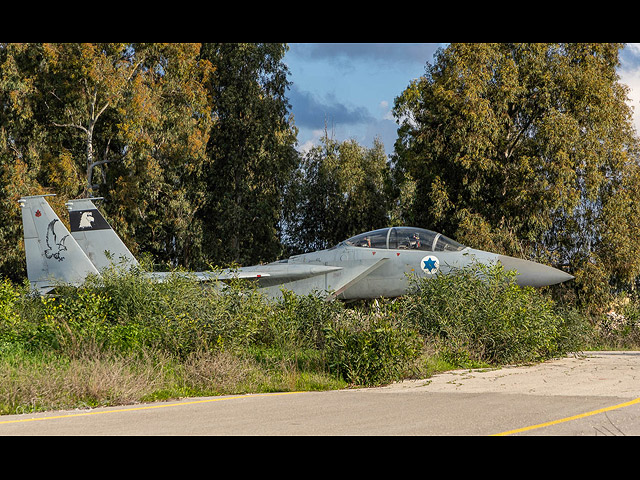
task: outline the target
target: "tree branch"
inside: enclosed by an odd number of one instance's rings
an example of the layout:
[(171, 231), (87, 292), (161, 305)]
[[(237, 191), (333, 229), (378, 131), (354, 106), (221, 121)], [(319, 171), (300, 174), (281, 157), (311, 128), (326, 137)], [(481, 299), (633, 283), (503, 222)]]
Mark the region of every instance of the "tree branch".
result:
[(85, 126), (74, 124), (59, 124), (55, 122), (52, 122), (53, 125), (59, 127), (71, 127), (79, 129), (85, 132), (86, 133), (88, 133), (88, 131)]

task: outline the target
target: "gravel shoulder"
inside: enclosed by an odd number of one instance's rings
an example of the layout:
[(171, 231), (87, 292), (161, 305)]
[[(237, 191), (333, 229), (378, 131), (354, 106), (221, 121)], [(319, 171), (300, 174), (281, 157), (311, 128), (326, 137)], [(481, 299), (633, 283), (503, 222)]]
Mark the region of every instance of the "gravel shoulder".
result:
[(640, 397), (640, 351), (597, 351), (548, 361), (534, 365), (517, 366), (494, 369), (462, 369), (439, 374), (424, 380), (412, 380), (400, 382), (380, 389), (391, 392), (412, 391), (416, 388), (431, 392), (530, 394), (549, 396), (559, 395), (564, 396), (614, 396), (624, 398), (633, 398)]

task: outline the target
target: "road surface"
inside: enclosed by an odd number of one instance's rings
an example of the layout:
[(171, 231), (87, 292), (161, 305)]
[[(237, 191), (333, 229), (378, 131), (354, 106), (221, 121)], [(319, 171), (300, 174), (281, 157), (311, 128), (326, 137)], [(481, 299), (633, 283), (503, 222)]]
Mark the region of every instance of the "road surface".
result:
[(199, 398), (107, 408), (6, 416), (0, 416), (0, 436), (19, 435), (81, 435), (85, 436), (132, 435), (170, 436), (175, 435), (223, 435), (246, 436), (277, 435), (313, 436), (382, 435), (478, 436), (499, 435), (602, 435), (612, 436), (640, 435), (640, 352), (590, 352), (580, 356), (554, 360), (537, 365), (486, 370), (459, 370), (438, 375), (425, 380), (407, 381), (385, 387), (322, 392), (299, 392)]

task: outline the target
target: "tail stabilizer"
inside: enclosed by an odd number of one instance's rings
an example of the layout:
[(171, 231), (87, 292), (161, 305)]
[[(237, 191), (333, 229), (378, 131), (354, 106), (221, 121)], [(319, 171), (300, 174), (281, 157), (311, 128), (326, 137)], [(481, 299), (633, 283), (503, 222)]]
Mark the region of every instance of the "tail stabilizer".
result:
[(97, 270), (48, 203), (44, 197), (53, 195), (24, 196), (18, 201), (21, 207), (27, 269), (27, 276), (33, 287), (41, 292), (46, 293), (62, 283), (74, 285), (81, 285), (89, 274), (98, 274)]
[(138, 262), (133, 255), (96, 207), (93, 201), (101, 197), (71, 200), (66, 203), (69, 213), (71, 234), (93, 264), (99, 271), (111, 265), (121, 265), (127, 267), (137, 266)]

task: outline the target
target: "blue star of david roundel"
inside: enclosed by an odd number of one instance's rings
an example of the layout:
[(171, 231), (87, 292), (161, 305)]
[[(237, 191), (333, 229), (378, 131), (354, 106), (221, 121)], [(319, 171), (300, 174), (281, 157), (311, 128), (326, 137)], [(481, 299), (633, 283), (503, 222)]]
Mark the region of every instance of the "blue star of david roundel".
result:
[(428, 255), (421, 259), (421, 267), (424, 272), (430, 274), (434, 274), (438, 271), (439, 267), (439, 262), (438, 258), (432, 255)]

